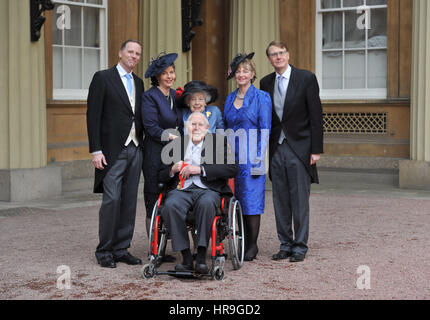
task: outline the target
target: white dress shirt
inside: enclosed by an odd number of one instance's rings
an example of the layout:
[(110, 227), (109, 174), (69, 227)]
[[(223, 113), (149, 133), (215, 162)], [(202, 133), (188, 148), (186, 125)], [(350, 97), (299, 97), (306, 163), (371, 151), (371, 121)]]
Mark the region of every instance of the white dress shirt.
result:
[[(135, 100), (136, 92), (134, 80), (132, 73), (130, 73), (131, 77), (132, 87), (132, 92), (131, 96), (127, 88), (127, 79), (126, 77), (127, 73), (118, 62), (117, 67), (117, 68), (125, 89), (129, 98), (130, 103), (132, 107), (133, 113), (135, 113)], [(137, 147), (139, 145), (139, 143), (136, 136), (135, 124), (133, 120), (133, 122), (132, 127), (129, 135), (125, 143), (125, 147), (126, 145), (127, 147), (132, 140)]]

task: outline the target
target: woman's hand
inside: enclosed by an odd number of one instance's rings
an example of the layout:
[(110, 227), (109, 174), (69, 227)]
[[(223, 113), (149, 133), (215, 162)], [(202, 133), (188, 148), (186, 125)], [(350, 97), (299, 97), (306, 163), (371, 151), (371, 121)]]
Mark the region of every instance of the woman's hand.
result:
[(168, 136), (169, 141), (171, 141), (179, 137), (175, 135), (174, 135), (170, 133), (169, 134), (169, 138)]

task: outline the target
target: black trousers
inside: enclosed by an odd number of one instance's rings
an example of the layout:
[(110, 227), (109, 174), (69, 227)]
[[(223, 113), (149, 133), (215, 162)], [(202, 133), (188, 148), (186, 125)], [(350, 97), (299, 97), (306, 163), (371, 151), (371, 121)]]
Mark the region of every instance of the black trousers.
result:
[(99, 242), (95, 254), (98, 259), (108, 256), (116, 258), (120, 257), (127, 253), (127, 250), (130, 246), (134, 231), (135, 223), (137, 200), (139, 182), (142, 166), (143, 157), (141, 147), (136, 147), (132, 141), (128, 146), (123, 149), (115, 163), (106, 175), (103, 181), (104, 190), (101, 207), (99, 211)]
[(208, 247), (209, 240), (211, 236), (211, 228), (213, 220), (216, 215), (216, 211), (220, 204), (220, 195), (216, 192), (209, 189), (202, 189), (193, 184), (185, 190), (174, 190), (169, 192), (162, 212), (162, 216), (170, 232), (172, 241), (171, 241), (173, 251), (181, 251), (190, 248), (189, 236), (187, 230), (186, 219), (188, 211), (192, 208), (195, 215), (195, 227), (197, 231), (197, 246), (204, 247)]
[[(282, 144), (278, 146), (271, 163), (272, 189), (277, 231), (278, 237), (281, 243), (280, 249), (298, 254), (306, 254), (308, 249), (307, 245), (309, 233), (309, 202), (311, 182), (311, 178), (302, 161), (298, 158), (285, 140)], [(294, 236), (293, 233), (293, 224), (294, 226)]]

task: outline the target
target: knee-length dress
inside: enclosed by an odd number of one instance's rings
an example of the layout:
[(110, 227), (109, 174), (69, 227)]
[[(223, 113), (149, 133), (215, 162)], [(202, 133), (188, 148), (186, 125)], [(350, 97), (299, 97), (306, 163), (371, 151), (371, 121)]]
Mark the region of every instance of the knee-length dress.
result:
[(251, 85), (244, 97), (243, 106), (238, 110), (233, 103), (236, 97), (238, 90), (235, 91), (227, 97), (224, 109), (224, 114), (228, 139), (235, 151), (236, 160), (239, 164), (239, 172), (235, 178), (235, 196), (240, 201), (244, 215), (258, 215), (264, 213), (266, 171), (268, 164), (265, 160), (266, 151), (268, 145), (271, 125), (272, 113), (272, 103), (269, 93), (259, 90)]

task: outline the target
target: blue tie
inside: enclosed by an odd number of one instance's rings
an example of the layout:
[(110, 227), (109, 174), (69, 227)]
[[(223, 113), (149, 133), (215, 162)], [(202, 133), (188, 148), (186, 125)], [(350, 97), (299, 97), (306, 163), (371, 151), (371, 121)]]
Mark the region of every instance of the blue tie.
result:
[(127, 88), (130, 96), (131, 96), (133, 91), (132, 80), (131, 82), (132, 76), (130, 74), (126, 74), (125, 76), (127, 80)]

